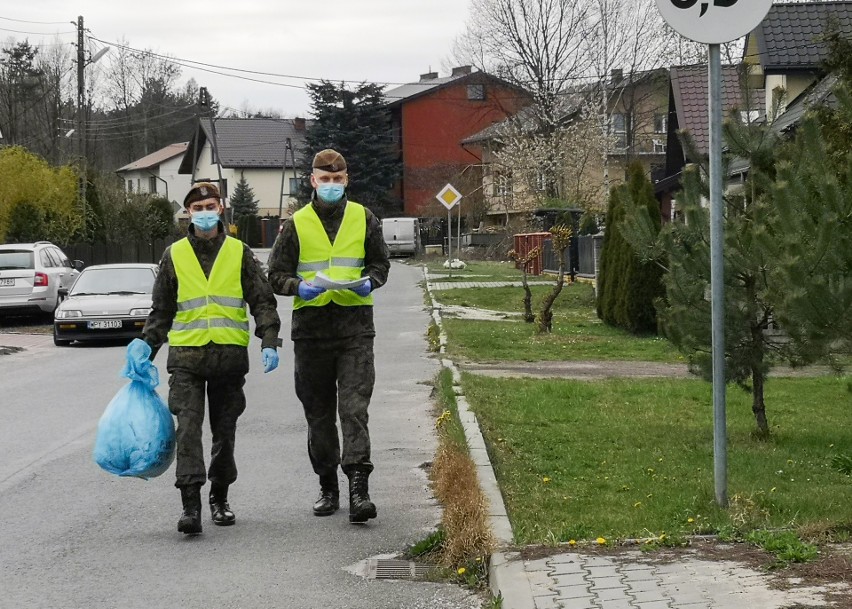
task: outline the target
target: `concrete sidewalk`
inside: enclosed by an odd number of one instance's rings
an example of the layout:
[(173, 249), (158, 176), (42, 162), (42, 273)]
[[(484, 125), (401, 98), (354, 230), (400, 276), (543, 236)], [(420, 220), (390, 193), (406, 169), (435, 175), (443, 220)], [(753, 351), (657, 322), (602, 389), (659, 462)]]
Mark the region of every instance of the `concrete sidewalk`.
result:
[[(851, 589), (848, 583), (809, 586), (798, 580), (781, 576), (752, 565), (747, 561), (718, 557), (726, 548), (715, 544), (713, 556), (706, 556), (696, 549), (678, 552), (663, 550), (649, 554), (634, 549), (606, 551), (565, 546), (546, 549), (546, 556), (525, 559), (516, 547), (510, 522), (476, 417), (469, 407), (460, 385), (461, 375), (455, 363), (445, 357), (441, 363), (452, 372), (459, 414), (477, 471), (480, 484), (489, 503), (489, 517), (491, 528), (500, 548), (491, 556), (489, 578), (493, 595), (502, 599), (502, 609), (780, 609), (790, 607), (832, 607), (830, 595), (842, 594), (846, 600)], [(441, 305), (433, 305), (432, 317), (441, 328)], [(658, 376), (664, 370), (646, 370), (641, 376)], [(427, 292), (437, 288), (426, 273)], [(441, 329), (441, 354), (445, 353), (446, 337)], [(467, 287), (489, 287), (479, 282)]]

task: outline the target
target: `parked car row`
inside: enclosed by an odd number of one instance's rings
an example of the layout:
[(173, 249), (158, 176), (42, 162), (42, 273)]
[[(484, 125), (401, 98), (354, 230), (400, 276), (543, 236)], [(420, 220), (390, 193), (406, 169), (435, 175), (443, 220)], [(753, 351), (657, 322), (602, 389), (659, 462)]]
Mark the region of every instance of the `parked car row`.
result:
[(45, 241), (32, 243), (0, 245), (0, 316), (43, 313), (52, 314), (80, 273), (83, 264), (80, 260), (71, 261), (55, 244)]
[(151, 308), (153, 287), (159, 265), (140, 263), (104, 264), (83, 268), (83, 262), (78, 260), (70, 261), (58, 246), (46, 241), (32, 243), (0, 245), (0, 318), (15, 315), (47, 314), (53, 316), (53, 339), (56, 346), (65, 346), (74, 341), (109, 339), (127, 339), (139, 337)]

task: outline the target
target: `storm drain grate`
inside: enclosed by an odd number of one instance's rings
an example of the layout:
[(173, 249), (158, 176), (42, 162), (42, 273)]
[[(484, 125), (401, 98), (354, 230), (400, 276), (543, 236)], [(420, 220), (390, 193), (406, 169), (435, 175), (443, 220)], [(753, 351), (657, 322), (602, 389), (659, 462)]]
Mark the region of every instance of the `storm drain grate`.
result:
[(410, 561), (395, 559), (369, 559), (367, 562), (367, 577), (373, 579), (402, 579), (423, 577), (436, 568), (436, 565), (427, 564)]

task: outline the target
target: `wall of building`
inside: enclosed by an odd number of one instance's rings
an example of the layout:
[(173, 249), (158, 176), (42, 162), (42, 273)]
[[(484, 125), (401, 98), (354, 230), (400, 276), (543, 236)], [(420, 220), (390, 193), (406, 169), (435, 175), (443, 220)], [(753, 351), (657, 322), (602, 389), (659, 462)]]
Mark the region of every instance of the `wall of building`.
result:
[(403, 103), (401, 117), (401, 135), (404, 167), (402, 194), (405, 215), (420, 216), (425, 206), (440, 205), (434, 197), (445, 184), (453, 181), (454, 176), (460, 176), (467, 166), (480, 164), (482, 160), (460, 145), (461, 140), (518, 111), (526, 102), (518, 91), (485, 82), (485, 99), (481, 101), (469, 100), (467, 83), (443, 88), (431, 94)]
[[(227, 180), (227, 193), (229, 198), (233, 193), (243, 174), (258, 200), (259, 216), (277, 216), (279, 212), (279, 204), (283, 204), (283, 211), (285, 216), (289, 202), (294, 201), (290, 196), (290, 178), (297, 178), (295, 170), (287, 168), (283, 187), (284, 197), (282, 203), (280, 195), (282, 191), (282, 170), (278, 168), (249, 168), (245, 169), (221, 168), (222, 180)], [(206, 142), (200, 156), (196, 171), (196, 180), (204, 178), (217, 181), (219, 176), (217, 166), (212, 163), (210, 142)]]
[(765, 109), (768, 115), (773, 111), (774, 96), (777, 89), (785, 89), (785, 94), (784, 101), (777, 114), (781, 114), (787, 106), (816, 80), (811, 74), (771, 74), (766, 76), (765, 85)]

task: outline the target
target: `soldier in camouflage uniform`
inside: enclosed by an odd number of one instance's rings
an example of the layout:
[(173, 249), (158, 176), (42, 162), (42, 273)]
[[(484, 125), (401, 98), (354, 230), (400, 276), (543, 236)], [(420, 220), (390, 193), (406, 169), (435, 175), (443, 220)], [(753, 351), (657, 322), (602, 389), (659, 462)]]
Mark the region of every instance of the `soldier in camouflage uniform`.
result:
[[(345, 160), (337, 151), (326, 149), (314, 156), (311, 180), (314, 190), (311, 203), (285, 222), (270, 254), (269, 263), (269, 280), (275, 293), (294, 297), (291, 336), (294, 343), (295, 386), (308, 423), (308, 454), (315, 473), (319, 476), (320, 496), (312, 508), (316, 516), (329, 516), (339, 509), (338, 465), (349, 479), (349, 521), (362, 524), (378, 513), (368, 494), (368, 479), (372, 469), (368, 423), (368, 408), (375, 380), (373, 345), (375, 334), (371, 291), (386, 284), (390, 263), (379, 220), (365, 207), (346, 199), (345, 190), (348, 180)], [(326, 290), (312, 283), (318, 271), (337, 281), (367, 278), (365, 283), (351, 289)], [(337, 428), (338, 414), (342, 436), (342, 451)]]
[[(237, 478), (234, 450), (236, 423), (246, 406), (243, 388), (249, 367), (249, 326), (245, 308), (246, 303), (256, 323), (255, 335), (260, 338), (265, 373), (277, 368), (280, 324), (276, 299), (252, 251), (242, 242), (227, 236), (220, 218), (223, 209), (218, 188), (213, 183), (199, 183), (192, 186), (183, 203), (192, 220), (186, 238), (174, 243), (164, 252), (153, 291), (153, 305), (143, 330), (143, 338), (152, 348), (152, 360), (164, 342), (169, 341), (167, 369), (170, 374), (168, 405), (177, 418), (176, 485), (181, 491), (184, 511), (177, 525), (180, 532), (192, 535), (202, 532), (200, 488), (209, 479), (211, 483), (209, 500), (213, 523), (222, 526), (234, 524), (235, 517), (228, 504), (228, 488)], [(202, 443), (202, 429), (205, 413), (205, 392), (208, 400), (212, 443), (210, 466), (206, 472)]]

